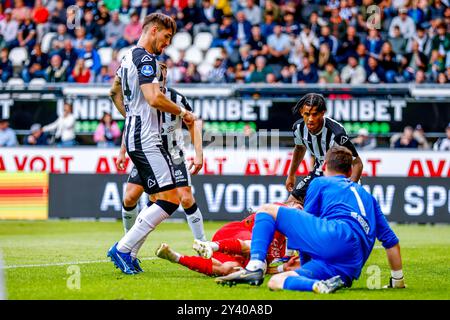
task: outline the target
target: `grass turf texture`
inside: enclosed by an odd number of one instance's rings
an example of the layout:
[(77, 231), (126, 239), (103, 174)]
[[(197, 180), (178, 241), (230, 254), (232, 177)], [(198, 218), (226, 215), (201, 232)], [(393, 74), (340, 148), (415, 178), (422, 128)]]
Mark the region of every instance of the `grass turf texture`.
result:
[[(198, 299), (210, 300), (245, 299), (281, 299), (285, 300), (300, 299), (450, 299), (450, 270), (449, 266), (450, 238), (450, 226), (393, 225), (393, 228), (401, 240), (405, 276), (408, 288), (404, 290), (368, 290), (367, 283), (377, 284), (372, 265), (381, 269), (381, 285), (387, 284), (389, 277), (389, 271), (384, 250), (377, 243), (358, 280), (354, 282), (352, 288), (340, 290), (333, 295), (321, 295), (299, 292), (272, 292), (267, 289), (268, 275), (262, 287), (253, 287), (245, 285), (229, 288), (216, 285), (213, 278), (197, 273), (186, 268), (155, 257), (154, 252), (160, 242), (166, 242), (179, 252), (192, 255), (192, 236), (187, 224), (171, 223), (163, 223), (149, 237), (141, 251), (141, 256), (147, 258), (142, 263), (145, 272), (139, 275), (127, 276), (120, 273), (111, 262), (106, 262), (106, 250), (123, 235), (121, 223), (103, 222), (49, 221), (41, 222), (1, 221), (0, 226), (0, 247), (3, 253), (8, 299), (17, 299)], [(78, 264), (81, 275), (79, 290), (69, 290), (67, 284), (70, 277), (70, 262), (92, 262)], [(206, 222), (205, 227), (208, 238), (224, 223)], [(56, 264), (59, 263), (68, 265), (49, 266), (17, 267), (25, 265)]]

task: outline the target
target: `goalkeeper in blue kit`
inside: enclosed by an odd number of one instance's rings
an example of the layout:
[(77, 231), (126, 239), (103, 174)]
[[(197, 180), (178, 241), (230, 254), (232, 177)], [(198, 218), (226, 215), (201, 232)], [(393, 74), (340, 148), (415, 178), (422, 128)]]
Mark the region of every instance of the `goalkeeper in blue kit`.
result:
[(245, 269), (216, 279), (216, 283), (232, 285), (242, 283), (261, 285), (264, 279), (265, 259), (268, 247), (276, 229), (289, 239), (289, 247), (300, 251), (301, 266), (294, 271), (283, 272), (271, 278), (268, 285), (271, 290), (286, 290), (313, 291), (317, 293), (331, 293), (344, 286), (350, 287), (353, 280), (358, 279), (362, 269), (372, 250), (376, 239), (381, 242), (386, 251), (391, 270), (390, 287), (405, 288), (403, 276), (399, 240), (388, 224), (376, 200), (361, 186), (350, 180), (352, 161), (352, 153), (345, 147), (337, 146), (330, 149), (326, 155), (325, 176), (313, 180), (307, 191), (304, 210), (282, 207), (272, 204), (263, 205), (257, 212), (251, 243), (251, 258)]

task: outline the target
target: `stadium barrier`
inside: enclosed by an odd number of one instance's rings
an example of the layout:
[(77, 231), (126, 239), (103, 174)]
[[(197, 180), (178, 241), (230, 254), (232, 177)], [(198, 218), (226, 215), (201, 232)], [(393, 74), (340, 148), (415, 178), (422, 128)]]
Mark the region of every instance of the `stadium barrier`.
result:
[[(450, 199), (449, 180), (445, 178), (366, 177), (361, 180), (363, 185), (379, 202), (382, 210), (390, 222), (415, 223), (450, 223)], [(232, 220), (241, 219), (245, 216), (244, 212), (249, 208), (256, 208), (264, 203), (287, 200), (288, 194), (284, 186), (285, 177), (280, 176), (202, 176), (192, 178), (196, 201), (202, 212), (205, 220)], [(50, 174), (49, 213), (49, 218), (120, 218), (122, 198), (125, 190), (127, 175), (65, 174)], [(184, 218), (184, 213), (179, 209), (172, 218)], [(141, 207), (147, 202), (147, 198), (144, 194), (140, 202)]]
[[(293, 119), (290, 109), (302, 95), (308, 92), (318, 92), (327, 97), (328, 115), (343, 123), (349, 133), (355, 133), (362, 127), (366, 128), (371, 134), (388, 135), (394, 132), (401, 132), (406, 125), (414, 126), (420, 123), (426, 132), (435, 136), (442, 135), (450, 117), (450, 86), (440, 86), (392, 85), (388, 87), (367, 85), (359, 86), (337, 85), (279, 85), (275, 86), (261, 85), (224, 85), (220, 87), (203, 84), (199, 86), (178, 85), (174, 87), (187, 96), (197, 115), (205, 121), (205, 129), (219, 132), (242, 131), (245, 125), (249, 125), (256, 130), (276, 130), (290, 133)], [(11, 120), (11, 127), (20, 132), (27, 132), (33, 123), (47, 124), (53, 121), (62, 113), (64, 101), (69, 99), (73, 104), (77, 134), (92, 134), (104, 112), (110, 112), (115, 120), (119, 120), (119, 125), (123, 126), (123, 118), (113, 106), (108, 96), (109, 87), (98, 85), (86, 87), (73, 84), (53, 84), (46, 87), (3, 87), (0, 96), (0, 116)]]

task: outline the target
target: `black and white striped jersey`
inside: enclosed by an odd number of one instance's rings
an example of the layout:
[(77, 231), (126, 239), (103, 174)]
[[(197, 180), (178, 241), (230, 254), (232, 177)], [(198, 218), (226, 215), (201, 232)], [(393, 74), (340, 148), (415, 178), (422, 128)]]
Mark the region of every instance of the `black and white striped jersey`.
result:
[[(162, 127), (161, 134), (164, 148), (168, 151), (172, 158), (175, 163), (180, 162), (177, 160), (181, 159), (184, 160), (185, 149), (184, 148), (184, 137), (182, 129), (182, 124), (183, 122), (181, 117), (170, 113), (164, 112), (162, 116)], [(165, 96), (173, 102), (189, 111), (193, 111), (185, 96), (180, 93), (174, 89), (170, 88), (166, 88)]]
[(303, 119), (298, 120), (293, 126), (294, 141), (296, 145), (304, 145), (307, 149), (315, 158), (314, 170), (318, 173), (322, 172), (322, 168), (325, 158), (326, 153), (333, 145), (339, 145), (347, 147), (352, 153), (355, 158), (359, 155), (349, 138), (344, 127), (336, 121), (328, 117), (324, 117), (324, 124), (321, 130), (315, 135), (310, 133)]
[(150, 106), (146, 100), (140, 86), (149, 83), (161, 83), (162, 79), (161, 71), (156, 61), (156, 56), (150, 53), (142, 47), (134, 46), (126, 53), (116, 74), (120, 76), (126, 113), (125, 129), (125, 141), (128, 152), (147, 149), (161, 143), (161, 112), (157, 109)]

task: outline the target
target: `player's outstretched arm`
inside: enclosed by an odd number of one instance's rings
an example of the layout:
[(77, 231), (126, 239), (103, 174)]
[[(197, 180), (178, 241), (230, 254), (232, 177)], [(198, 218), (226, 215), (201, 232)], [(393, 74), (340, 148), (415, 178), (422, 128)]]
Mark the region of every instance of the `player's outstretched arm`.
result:
[(202, 137), (202, 125), (201, 121), (197, 119), (194, 122), (188, 123), (185, 122), (189, 130), (191, 141), (194, 146), (195, 152), (195, 156), (193, 162), (189, 165), (189, 170), (191, 170), (191, 174), (194, 175), (198, 173), (201, 169), (203, 165), (203, 149), (202, 142), (203, 144)]
[(110, 91), (109, 95), (113, 103), (116, 108), (124, 118), (126, 117), (126, 113), (122, 92), (121, 79), (116, 75)]
[(353, 161), (352, 166), (352, 174), (350, 178), (352, 181), (357, 182), (359, 181), (363, 170), (363, 164), (361, 159), (358, 155)]
[(303, 145), (296, 145), (294, 148), (291, 162), (287, 179), (285, 185), (288, 192), (292, 192), (294, 188), (295, 180), (295, 174), (299, 166), (305, 155), (306, 151), (306, 147)]
[(160, 87), (159, 83), (145, 83), (140, 86), (144, 96), (149, 105), (156, 108), (161, 111), (166, 112), (177, 115), (184, 119), (188, 122), (195, 120), (195, 116), (184, 108), (176, 104), (169, 99), (160, 91)]
[(402, 260), (400, 250), (400, 246), (398, 242), (397, 244), (390, 248), (386, 249), (387, 258), (391, 269), (391, 273), (390, 282), (387, 288), (406, 288), (402, 268)]

